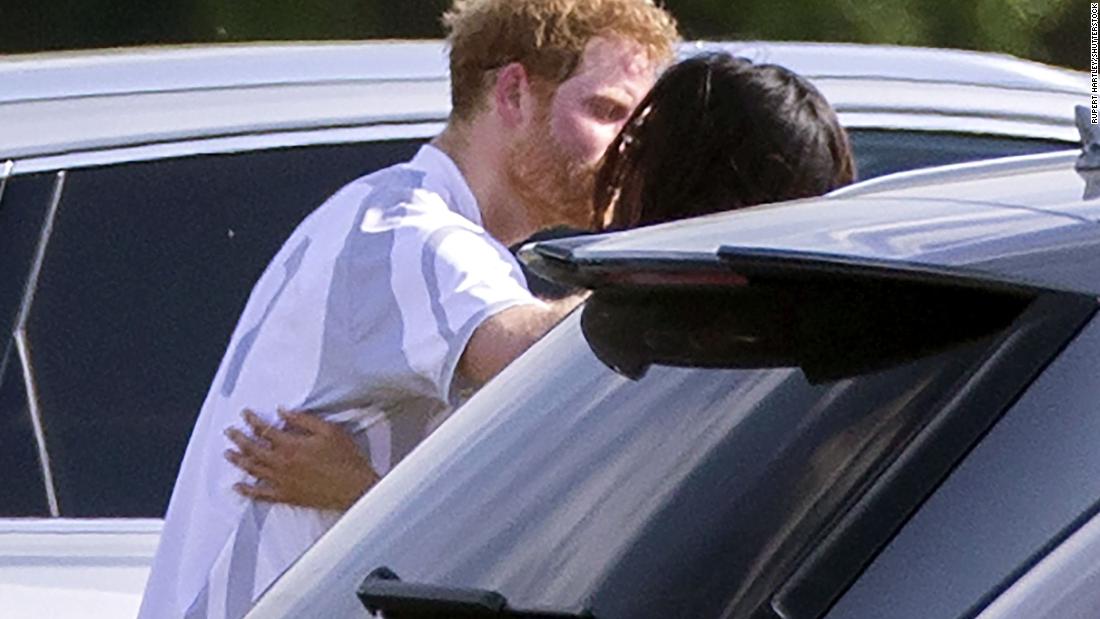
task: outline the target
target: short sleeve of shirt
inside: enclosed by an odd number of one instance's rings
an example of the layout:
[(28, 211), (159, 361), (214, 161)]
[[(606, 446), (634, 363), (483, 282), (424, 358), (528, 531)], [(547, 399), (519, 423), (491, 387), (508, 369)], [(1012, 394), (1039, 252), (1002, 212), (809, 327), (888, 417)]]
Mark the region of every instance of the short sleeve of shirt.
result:
[(406, 333), (411, 334), (414, 340), (406, 342), (405, 353), (412, 367), (435, 384), (437, 391), (435, 395), (445, 402), (450, 402), (451, 386), (458, 363), (473, 332), (488, 318), (510, 307), (529, 304), (542, 304), (526, 288), (521, 270), (515, 259), (505, 248), (479, 229), (463, 225), (449, 225), (423, 233), (419, 268), (427, 298), (427, 312), (417, 312), (422, 318), (422, 328), (406, 324)]

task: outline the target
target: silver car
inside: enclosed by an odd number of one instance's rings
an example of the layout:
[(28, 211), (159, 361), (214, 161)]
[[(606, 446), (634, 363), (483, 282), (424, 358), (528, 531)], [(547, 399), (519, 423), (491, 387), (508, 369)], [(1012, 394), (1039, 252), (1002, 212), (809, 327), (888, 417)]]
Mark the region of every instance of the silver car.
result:
[[(0, 322), (8, 327), (0, 335), (0, 420), (5, 438), (0, 463), (8, 471), (0, 504), (0, 598), (9, 601), (6, 617), (135, 609), (180, 458), (199, 406), (251, 285), (291, 229), (329, 194), (355, 177), (409, 157), (424, 140), (441, 130), (449, 109), (446, 57), (441, 42), (380, 43), (218, 46), (16, 56), (0, 60)], [(1058, 150), (1076, 145), (1071, 108), (1088, 96), (1086, 76), (1004, 56), (957, 51), (833, 44), (705, 43), (685, 45), (684, 54), (719, 46), (764, 62), (778, 62), (810, 76), (834, 103), (853, 137), (863, 177), (939, 164)]]
[(259, 600), (248, 619), (367, 617), (367, 608), (386, 618), (470, 617), (656, 619), (669, 617), (803, 619), (1057, 619), (1095, 617), (1100, 604), (1100, 418), (1098, 414), (1100, 345), (1100, 168), (1077, 171), (1078, 152), (1070, 151), (917, 172), (822, 198), (756, 208), (606, 236), (542, 242), (525, 251), (530, 267), (594, 292), (585, 304), (472, 398), (361, 500)]

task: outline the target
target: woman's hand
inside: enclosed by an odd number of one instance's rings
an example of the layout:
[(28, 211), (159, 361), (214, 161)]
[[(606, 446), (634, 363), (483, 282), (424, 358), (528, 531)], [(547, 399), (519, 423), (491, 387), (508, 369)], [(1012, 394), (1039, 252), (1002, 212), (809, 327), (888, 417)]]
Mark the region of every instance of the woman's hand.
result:
[(241, 413), (252, 432), (251, 436), (233, 427), (226, 429), (225, 434), (236, 446), (237, 450), (226, 450), (225, 456), (227, 460), (256, 479), (255, 483), (238, 483), (233, 487), (237, 492), (252, 499), (323, 509), (346, 510), (379, 480), (369, 461), (343, 428), (306, 413), (278, 411), (285, 427), (279, 428), (268, 424), (249, 409)]

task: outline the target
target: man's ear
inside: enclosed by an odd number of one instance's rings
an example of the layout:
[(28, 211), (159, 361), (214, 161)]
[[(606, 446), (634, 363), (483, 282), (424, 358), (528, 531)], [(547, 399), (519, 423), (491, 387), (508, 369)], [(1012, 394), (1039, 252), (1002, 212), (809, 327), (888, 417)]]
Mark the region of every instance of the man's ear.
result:
[(531, 116), (533, 96), (530, 79), (525, 67), (520, 62), (514, 62), (506, 65), (497, 70), (491, 96), (493, 100), (496, 113), (506, 127), (515, 128), (524, 125)]

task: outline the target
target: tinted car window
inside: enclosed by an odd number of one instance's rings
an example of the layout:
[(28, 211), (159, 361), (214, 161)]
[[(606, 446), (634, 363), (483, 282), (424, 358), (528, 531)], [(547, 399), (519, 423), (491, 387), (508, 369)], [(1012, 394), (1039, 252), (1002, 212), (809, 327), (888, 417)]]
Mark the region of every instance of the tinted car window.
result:
[[(874, 477), (933, 416), (976, 365), (1020, 306), (1018, 300), (971, 304), (965, 315), (930, 298), (879, 297), (886, 304), (864, 303), (856, 291), (829, 281), (817, 288), (838, 288), (832, 302), (821, 304), (804, 283), (784, 289), (782, 304), (733, 293), (598, 295), (477, 394), (379, 485), (376, 504), (370, 495), (326, 538), (353, 557), (330, 562), (335, 588), (384, 564), (407, 581), (498, 590), (517, 608), (588, 609), (601, 619), (744, 616), (760, 611), (797, 562)], [(914, 306), (920, 319), (939, 313), (943, 318), (919, 329), (902, 318)], [(312, 592), (315, 600), (339, 597), (337, 589)], [(791, 310), (807, 320), (786, 324), (780, 317)], [(341, 531), (359, 535), (350, 548)], [(950, 321), (971, 323), (954, 333)], [(332, 546), (314, 556), (333, 559)]]
[(162, 516), (190, 431), (239, 313), (256, 278), (296, 224), (345, 182), (385, 165), (410, 158), (418, 142), (402, 141), (350, 146), (332, 146), (177, 159), (72, 171), (69, 176), (28, 326), (62, 516)]
[(851, 129), (849, 132), (857, 162), (858, 179), (864, 180), (891, 173), (926, 167), (959, 163), (1009, 156), (1042, 153), (1074, 148), (1075, 145), (1053, 140), (996, 137), (967, 134)]
[(1021, 398), (928, 501), (838, 603), (827, 618), (838, 619), (888, 616), (893, 618), (948, 619), (968, 617), (1013, 580), (1013, 576), (1042, 556), (1052, 542), (1063, 538), (1100, 508), (1100, 417), (1096, 413), (1100, 382), (1094, 366), (1100, 353), (1100, 322), (1093, 321)]
[(26, 282), (54, 186), (54, 175), (42, 174), (8, 179), (0, 196), (0, 317), (0, 434), (3, 447), (0, 451), (0, 470), (4, 471), (4, 482), (0, 486), (0, 516), (49, 515), (35, 440), (25, 392), (23, 369), (12, 338), (12, 334), (23, 297)]

